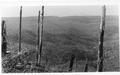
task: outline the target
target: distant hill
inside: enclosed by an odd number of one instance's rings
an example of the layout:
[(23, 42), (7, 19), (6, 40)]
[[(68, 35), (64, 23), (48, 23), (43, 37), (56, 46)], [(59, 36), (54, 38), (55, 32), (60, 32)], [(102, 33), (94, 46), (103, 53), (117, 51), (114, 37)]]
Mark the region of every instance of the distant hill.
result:
[[(101, 22), (100, 16), (73, 16), (63, 17), (49, 16), (45, 16), (44, 21), (44, 31), (47, 32), (54, 34), (67, 33), (69, 32), (73, 33), (71, 32), (77, 33), (75, 32), (76, 30), (78, 34), (82, 36), (89, 36), (89, 39), (91, 36), (91, 38), (95, 37), (97, 39), (99, 34), (99, 30), (100, 20)], [(106, 21), (106, 27), (105, 34), (106, 36), (110, 36), (115, 33), (118, 32), (118, 16), (107, 16)], [(37, 32), (37, 17), (23, 17), (22, 24), (22, 31), (26, 31), (26, 30), (34, 33), (35, 35)], [(19, 26), (19, 18), (17, 17), (13, 17), (9, 18), (2, 18), (6, 20), (7, 30), (8, 35), (16, 35), (18, 34)], [(24, 37), (24, 32), (23, 35)]]
[[(58, 38), (63, 40), (64, 38), (66, 42), (68, 39), (71, 40), (75, 39), (74, 41), (76, 40), (77, 42), (80, 38), (82, 43), (83, 39), (84, 40), (95, 42), (98, 42), (99, 34), (99, 27), (101, 20), (100, 16), (69, 16), (65, 17), (49, 16), (45, 16), (44, 21), (44, 34), (47, 39), (48, 34), (54, 37), (49, 37), (49, 39), (55, 37), (53, 40), (58, 39)], [(24, 42), (25, 40), (27, 44), (30, 39), (32, 43), (30, 44), (34, 44), (36, 41), (35, 42), (37, 35), (36, 36), (37, 32), (37, 17), (23, 17), (22, 22), (22, 35)], [(2, 18), (6, 21), (7, 29), (7, 31), (8, 39), (12, 39), (17, 41), (18, 40), (19, 24), (19, 17), (13, 17), (9, 18), (5, 17), (6, 18)], [(118, 16), (107, 16), (106, 19), (106, 23), (105, 27), (106, 25), (105, 32), (105, 40), (108, 40), (112, 38), (115, 33), (118, 33)], [(56, 36), (60, 36), (58, 37)], [(10, 37), (12, 38), (9, 38)]]
[[(45, 16), (44, 21), (44, 30), (47, 31), (54, 33), (59, 33), (67, 31), (67, 29), (72, 28), (76, 28), (80, 31), (85, 31), (87, 34), (90, 30), (91, 33), (93, 33), (92, 30), (97, 30), (99, 29), (100, 19), (101, 21), (100, 16), (73, 16), (63, 17), (49, 16)], [(36, 28), (37, 30), (37, 17), (23, 17), (22, 24), (22, 28), (25, 29), (32, 29), (34, 32)], [(19, 18), (17, 17), (13, 17), (9, 18), (2, 18), (6, 20), (7, 28), (9, 32), (9, 30), (11, 31), (18, 30), (19, 24)], [(118, 16), (107, 16), (106, 21), (106, 28), (113, 26), (114, 27), (118, 26)]]

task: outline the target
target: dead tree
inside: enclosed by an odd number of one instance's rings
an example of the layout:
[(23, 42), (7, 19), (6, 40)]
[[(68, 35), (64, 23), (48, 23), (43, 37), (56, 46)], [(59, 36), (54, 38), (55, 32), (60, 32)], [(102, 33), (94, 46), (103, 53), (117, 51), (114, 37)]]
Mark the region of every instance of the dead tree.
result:
[[(20, 54), (21, 50), (21, 34), (22, 22), (22, 5), (20, 8), (20, 16), (19, 29), (19, 49), (18, 54)], [(23, 64), (21, 63), (21, 59), (22, 58), (18, 57), (19, 62), (17, 63), (15, 67), (16, 69), (20, 69), (23, 68)]]
[(22, 22), (22, 5), (20, 8), (20, 16), (19, 29), (19, 49), (18, 53), (20, 53), (21, 49), (21, 34)]
[(86, 58), (85, 69), (84, 67), (84, 72), (88, 72), (88, 58)]
[(2, 56), (6, 55), (7, 51), (7, 43), (6, 34), (7, 36), (6, 31), (6, 27), (4, 19), (2, 22)]
[(98, 57), (97, 71), (100, 72), (104, 71), (103, 70), (103, 58), (104, 60), (103, 51), (103, 45), (104, 37), (105, 23), (106, 11), (106, 7), (104, 6), (103, 5), (102, 10), (101, 22), (100, 29), (100, 33), (99, 44)]
[(39, 59), (38, 57), (39, 61), (40, 65), (41, 63), (42, 50), (42, 46), (43, 36), (43, 26), (44, 14), (44, 6), (42, 6), (42, 14), (41, 19), (42, 17), (41, 21), (40, 34), (40, 38), (39, 42), (40, 40), (39, 44), (40, 42), (39, 47), (40, 47), (39, 50)]
[(39, 10), (38, 17), (38, 32), (37, 45), (37, 63), (39, 63), (39, 57), (40, 59), (39, 55), (40, 45), (40, 12)]
[(75, 56), (73, 53), (71, 56), (69, 68), (69, 72), (71, 72), (73, 67)]

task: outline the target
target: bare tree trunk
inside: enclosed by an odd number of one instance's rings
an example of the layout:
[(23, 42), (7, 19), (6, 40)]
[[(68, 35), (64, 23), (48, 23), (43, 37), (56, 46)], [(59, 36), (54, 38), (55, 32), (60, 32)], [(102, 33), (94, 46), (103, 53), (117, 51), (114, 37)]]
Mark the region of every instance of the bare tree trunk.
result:
[(41, 31), (40, 36), (40, 41), (39, 39), (40, 43), (39, 46), (40, 44), (40, 49), (39, 56), (40, 54), (39, 62), (41, 65), (41, 61), (42, 51), (42, 47), (43, 35), (43, 25), (44, 13), (44, 6), (42, 6), (42, 18), (41, 25), (40, 29), (41, 27), (40, 31), (41, 29), (40, 33)]
[(20, 18), (19, 31), (19, 49), (18, 53), (20, 53), (21, 49), (21, 34), (22, 22), (22, 5), (20, 8)]
[(88, 58), (86, 58), (85, 69), (84, 67), (84, 72), (88, 72)]
[(2, 56), (6, 55), (7, 51), (6, 53), (7, 49), (7, 45), (6, 34), (7, 36), (6, 31), (6, 27), (4, 19), (2, 22)]
[[(19, 47), (18, 54), (20, 54), (21, 50), (21, 34), (22, 22), (22, 5), (20, 8), (20, 16), (19, 29)], [(19, 62), (17, 63), (15, 68), (18, 69), (22, 68), (23, 66), (21, 62), (21, 57), (18, 57)]]
[(104, 58), (103, 53), (103, 45), (104, 37), (105, 23), (106, 11), (106, 7), (104, 5), (102, 8), (102, 13), (101, 22), (100, 29), (100, 33), (99, 46), (98, 55), (98, 59), (97, 70), (98, 72), (102, 72), (103, 70), (103, 56)]
[(37, 62), (39, 65), (39, 57), (40, 59), (39, 55), (40, 45), (40, 12), (39, 10), (38, 19), (38, 32), (37, 45)]
[(69, 70), (71, 73), (73, 66), (75, 57), (76, 56), (72, 54), (71, 57), (70, 61)]

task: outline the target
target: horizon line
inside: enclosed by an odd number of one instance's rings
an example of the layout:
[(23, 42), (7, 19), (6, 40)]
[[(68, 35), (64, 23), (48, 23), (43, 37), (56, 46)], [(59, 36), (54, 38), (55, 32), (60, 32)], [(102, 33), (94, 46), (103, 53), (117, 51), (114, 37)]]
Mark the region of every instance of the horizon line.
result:
[[(82, 15), (76, 16), (78, 15), (73, 15), (71, 16), (44, 16), (47, 17), (77, 17), (86, 16), (84, 17), (89, 16), (95, 16), (100, 17), (100, 15)], [(15, 18), (20, 17), (18, 16), (6, 16), (2, 17), (1, 15), (1, 18), (12, 18), (10, 17)], [(39, 17), (37, 16), (21, 16), (24, 17)], [(120, 16), (118, 15), (105, 15), (108, 16)]]

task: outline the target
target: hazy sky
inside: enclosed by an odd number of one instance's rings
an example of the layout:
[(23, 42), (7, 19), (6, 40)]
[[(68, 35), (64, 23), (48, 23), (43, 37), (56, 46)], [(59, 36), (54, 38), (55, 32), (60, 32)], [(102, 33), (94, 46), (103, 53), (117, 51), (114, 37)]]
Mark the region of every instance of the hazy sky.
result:
[[(101, 6), (45, 6), (45, 16), (82, 16), (87, 15), (92, 16), (101, 15)], [(2, 7), (1, 11), (2, 9), (1, 13), (3, 17), (15, 17), (19, 16), (20, 7), (18, 6), (11, 6), (7, 7)], [(36, 16), (38, 15), (38, 11), (42, 9), (41, 8), (40, 6), (23, 6), (23, 16)], [(118, 15), (118, 7), (116, 6), (107, 6), (107, 15)]]

